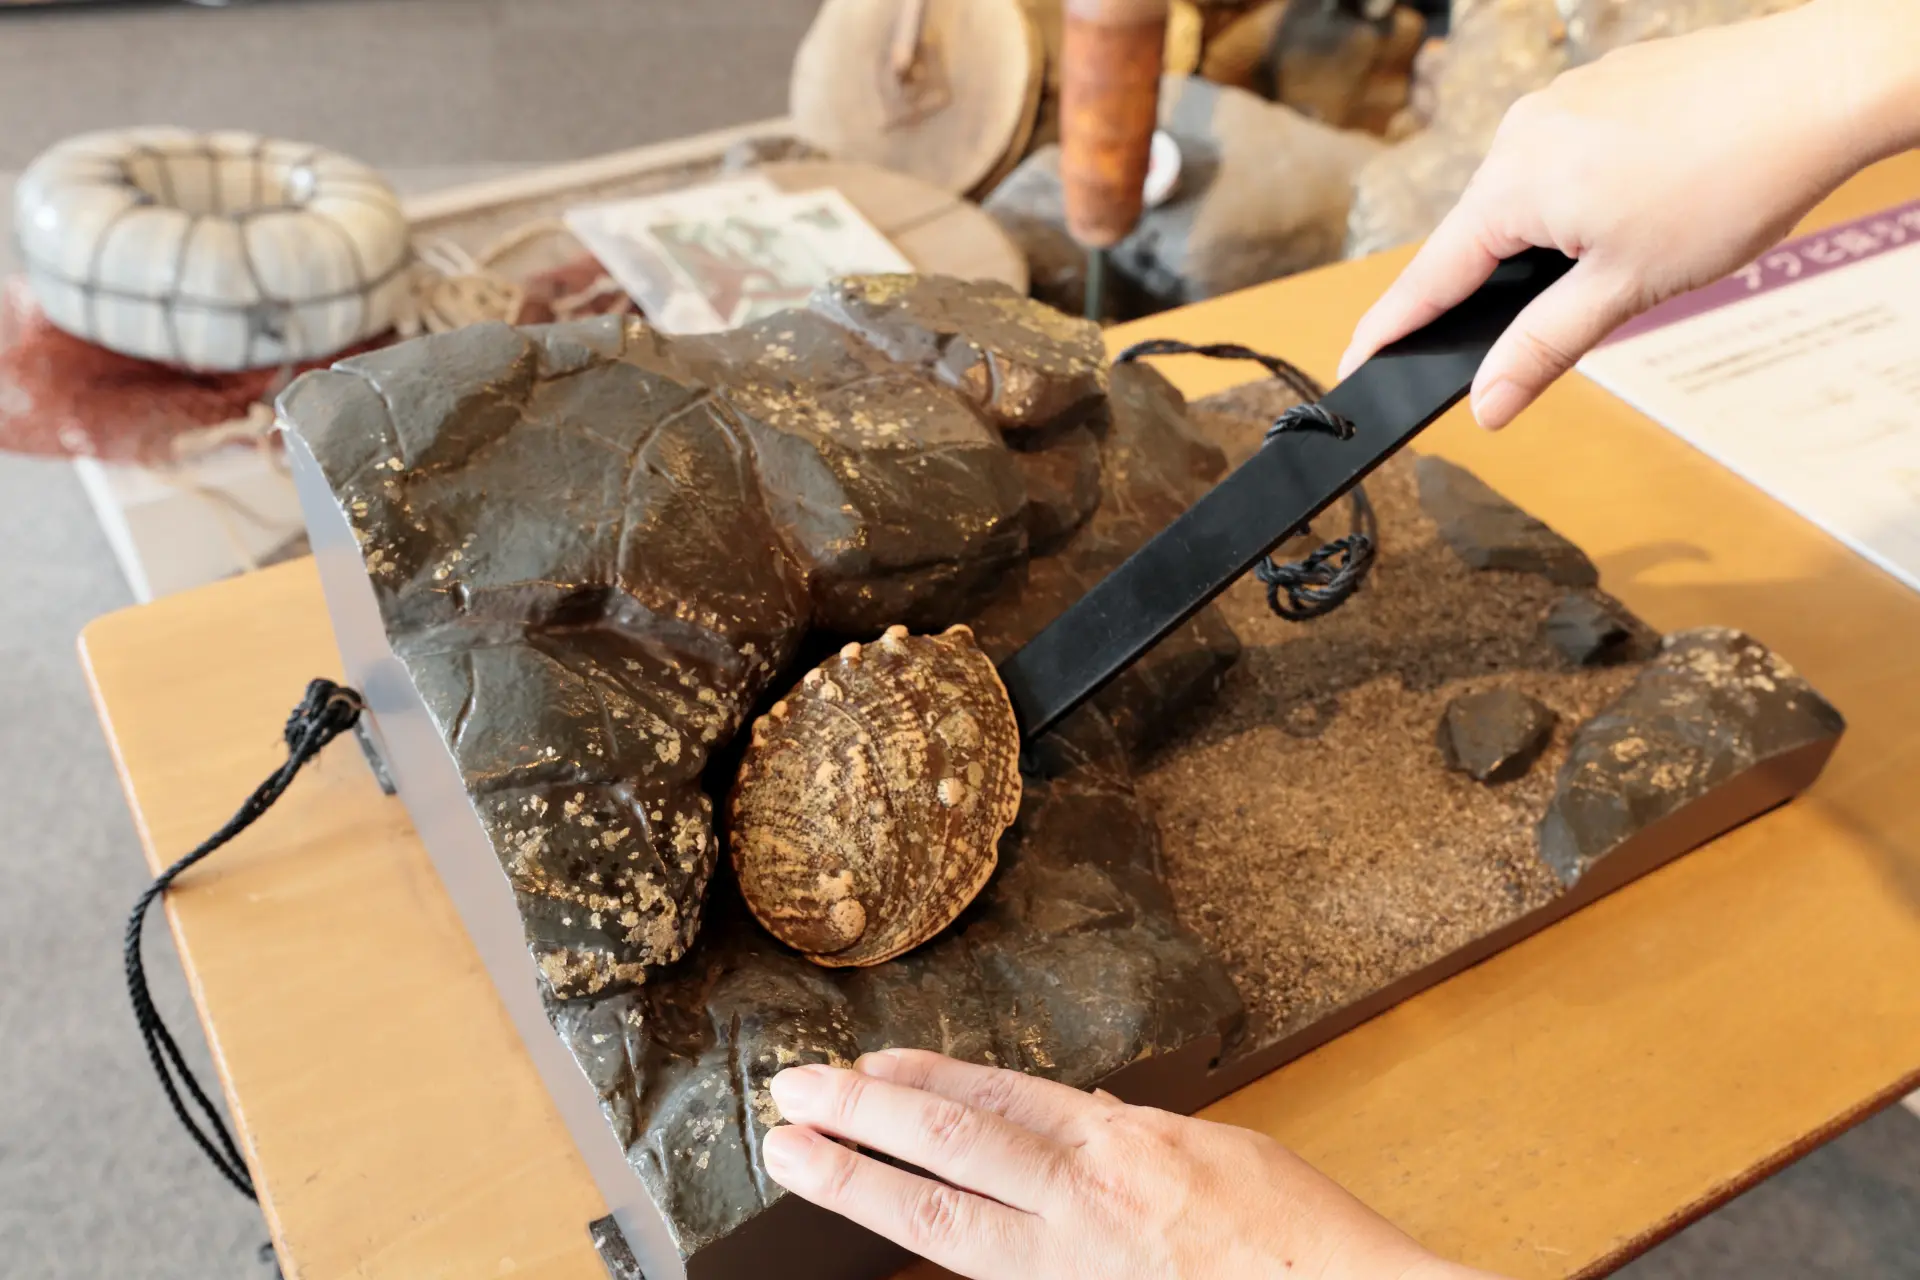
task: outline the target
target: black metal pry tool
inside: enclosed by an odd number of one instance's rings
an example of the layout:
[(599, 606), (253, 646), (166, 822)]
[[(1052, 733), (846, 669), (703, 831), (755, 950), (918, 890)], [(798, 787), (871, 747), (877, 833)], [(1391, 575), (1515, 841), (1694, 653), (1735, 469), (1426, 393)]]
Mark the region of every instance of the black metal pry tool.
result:
[(1320, 405), (1354, 429), (1345, 438), (1309, 431), (1281, 432), (998, 667), (1025, 739), (1030, 741), (1048, 730), (1249, 570), (1259, 559), (1334, 503), (1465, 395), (1491, 345), (1529, 303), (1572, 267), (1572, 260), (1552, 250), (1529, 250), (1505, 261), (1476, 293), (1423, 329), (1382, 350), (1327, 394)]

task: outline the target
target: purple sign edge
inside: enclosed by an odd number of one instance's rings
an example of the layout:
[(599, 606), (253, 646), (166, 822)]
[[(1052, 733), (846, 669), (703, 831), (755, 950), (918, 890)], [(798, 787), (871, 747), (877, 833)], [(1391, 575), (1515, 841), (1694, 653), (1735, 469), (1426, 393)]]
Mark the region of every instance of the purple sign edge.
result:
[[(1596, 349), (1601, 349), (1742, 300), (1748, 299), (1904, 248), (1920, 246), (1920, 198), (1780, 243), (1753, 263), (1713, 283), (1666, 301), (1617, 327)], [(1816, 245), (1829, 245), (1843, 235), (1871, 234), (1878, 223), (1903, 230), (1901, 237), (1885, 241), (1868, 251), (1848, 254), (1832, 261), (1806, 257), (1804, 251)], [(1794, 265), (1792, 270), (1769, 271), (1766, 264), (1789, 259)]]

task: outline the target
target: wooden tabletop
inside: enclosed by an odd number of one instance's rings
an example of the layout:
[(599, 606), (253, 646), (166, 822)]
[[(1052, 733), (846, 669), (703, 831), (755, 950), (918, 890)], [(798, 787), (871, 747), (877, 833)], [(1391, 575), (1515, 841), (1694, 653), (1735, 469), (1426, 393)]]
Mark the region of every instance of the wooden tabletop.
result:
[[(1920, 598), (1579, 377), (1496, 438), (1456, 415), (1421, 446), (1465, 463), (1591, 552), (1609, 589), (1663, 630), (1716, 622), (1749, 629), (1801, 669), (1849, 717), (1850, 731), (1815, 791), (1382, 1016), (1210, 1109), (1210, 1116), (1272, 1133), (1441, 1253), (1516, 1277), (1596, 1275), (1920, 1082), (1920, 644)], [(330, 748), (256, 828), (184, 879), (165, 903), (284, 1265), (295, 1280), (461, 1280), (508, 1275), (600, 1280), (584, 1226), (603, 1210), (397, 800), (382, 797), (356, 749)], [(339, 674), (317, 577), (305, 560), (105, 617), (86, 629), (81, 648), (150, 863), (165, 864), (206, 836), (283, 757), (278, 728), (311, 676)], [(1113, 336), (1245, 341), (1329, 375), (1355, 319), (1392, 275), (1392, 258), (1343, 265), (1176, 312)], [(1814, 215), (1822, 224), (1920, 195), (1920, 155), (1867, 173)], [(1247, 369), (1186, 358), (1163, 365), (1193, 395), (1245, 378)]]

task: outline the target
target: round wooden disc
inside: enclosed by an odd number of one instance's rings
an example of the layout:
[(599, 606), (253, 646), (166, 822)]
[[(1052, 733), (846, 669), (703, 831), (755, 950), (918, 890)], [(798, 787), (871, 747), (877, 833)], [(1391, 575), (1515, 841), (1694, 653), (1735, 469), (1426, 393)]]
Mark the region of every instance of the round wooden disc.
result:
[[(826, 0), (796, 55), (790, 86), (790, 113), (800, 137), (837, 159), (865, 162), (911, 175), (955, 194), (972, 190), (995, 169), (1028, 119), (1044, 65), (1035, 52), (1033, 30), (1018, 0)], [(910, 81), (904, 86), (893, 67), (898, 32), (917, 5), (921, 8), (920, 37)]]
[(993, 168), (968, 194), (974, 199), (984, 199), (1024, 160), (1032, 148), (1040, 120), (1042, 103), (1047, 82), (1046, 49), (1044, 40), (1031, 12), (1022, 6), (1022, 19), (1029, 28), (1029, 46), (1033, 63), (1027, 100), (1023, 107), (1022, 115), (1007, 149)]
[(782, 191), (795, 193), (829, 187), (838, 189), (879, 232), (888, 237), (918, 272), (974, 280), (999, 280), (1025, 295), (1029, 286), (1028, 264), (1023, 253), (996, 221), (978, 206), (911, 176), (869, 165), (826, 161), (786, 161), (762, 165), (757, 171)]
[(1059, 90), (1061, 57), (1064, 39), (1064, 0), (1022, 0), (1022, 6), (1038, 32), (1042, 43), (1042, 52), (1047, 64), (1045, 75), (1047, 93), (1055, 93)]

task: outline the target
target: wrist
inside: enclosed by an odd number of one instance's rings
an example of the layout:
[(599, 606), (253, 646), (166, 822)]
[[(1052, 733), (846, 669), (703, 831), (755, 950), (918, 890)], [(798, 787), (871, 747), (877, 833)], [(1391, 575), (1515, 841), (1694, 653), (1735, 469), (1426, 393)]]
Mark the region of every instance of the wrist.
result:
[(1920, 4), (1912, 0), (1814, 0), (1781, 16), (1784, 34), (1806, 53), (1805, 75), (1815, 77), (1815, 86), (1822, 90), (1824, 126), (1830, 130), (1834, 160), (1850, 172), (1920, 145)]

